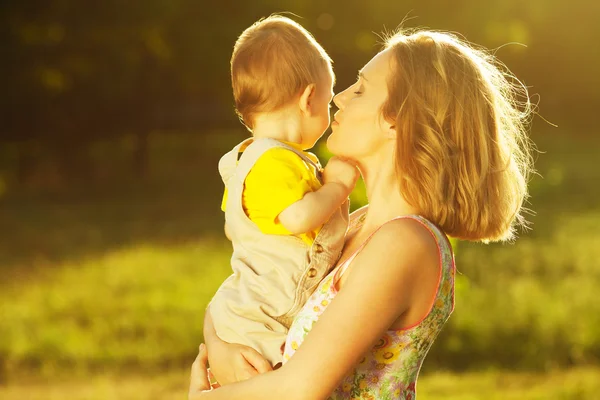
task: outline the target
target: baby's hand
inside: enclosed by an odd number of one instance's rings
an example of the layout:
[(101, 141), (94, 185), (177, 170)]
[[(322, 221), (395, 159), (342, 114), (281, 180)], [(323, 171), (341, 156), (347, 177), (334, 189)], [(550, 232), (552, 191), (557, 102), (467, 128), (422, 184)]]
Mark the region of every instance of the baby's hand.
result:
[(336, 182), (346, 187), (349, 193), (353, 190), (359, 176), (359, 172), (355, 164), (354, 164), (348, 160), (333, 156), (328, 162), (323, 172), (323, 177), (324, 183)]

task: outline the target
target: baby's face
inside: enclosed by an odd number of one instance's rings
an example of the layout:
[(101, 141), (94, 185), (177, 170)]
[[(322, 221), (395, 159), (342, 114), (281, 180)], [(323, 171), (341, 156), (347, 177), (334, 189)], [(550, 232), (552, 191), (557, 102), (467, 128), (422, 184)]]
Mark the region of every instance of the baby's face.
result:
[(316, 142), (324, 133), (330, 125), (330, 104), (334, 95), (333, 91), (334, 79), (334, 74), (330, 71), (316, 86), (316, 91), (313, 99), (311, 103), (311, 116), (305, 122), (302, 134), (302, 144), (305, 149), (313, 147)]

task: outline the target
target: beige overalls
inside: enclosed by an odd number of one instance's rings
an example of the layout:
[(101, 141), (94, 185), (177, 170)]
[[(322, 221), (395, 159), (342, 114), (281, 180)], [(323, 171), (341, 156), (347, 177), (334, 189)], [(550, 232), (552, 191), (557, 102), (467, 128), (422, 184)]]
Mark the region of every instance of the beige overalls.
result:
[[(320, 282), (330, 271), (340, 257), (348, 224), (348, 201), (344, 202), (323, 226), (311, 246), (298, 237), (294, 236), (264, 234), (247, 216), (241, 204), (245, 178), (261, 155), (275, 147), (282, 147), (295, 153), (319, 172), (320, 167), (299, 151), (273, 138), (247, 139), (222, 157), (219, 163), (219, 171), (228, 191), (225, 216), (233, 247), (231, 262), (233, 274), (225, 280), (211, 301), (209, 308), (217, 334), (224, 341), (242, 344), (252, 347), (258, 351), (274, 365), (282, 360), (282, 347), (293, 319)], [(238, 162), (239, 150), (249, 141), (253, 141), (243, 152)]]

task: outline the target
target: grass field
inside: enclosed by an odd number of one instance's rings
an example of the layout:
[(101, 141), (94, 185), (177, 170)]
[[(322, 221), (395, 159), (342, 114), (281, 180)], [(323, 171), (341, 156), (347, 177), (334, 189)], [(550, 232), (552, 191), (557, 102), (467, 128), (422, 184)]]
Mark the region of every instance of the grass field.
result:
[[(495, 371), (459, 374), (447, 372), (423, 375), (419, 380), (418, 389), (418, 400), (425, 400), (595, 400), (599, 398), (600, 388), (600, 368), (579, 368), (574, 370), (545, 373), (515, 373)], [(135, 375), (95, 375), (89, 378), (73, 380), (62, 380), (41, 383), (37, 381), (20, 383), (6, 387), (0, 387), (0, 398), (7, 400), (62, 400), (66, 398), (73, 400), (104, 400), (108, 399), (131, 400), (173, 400), (186, 398), (189, 370), (172, 370), (157, 374)]]
[[(160, 399), (183, 398), (187, 379), (187, 368), (202, 338), (201, 327), (204, 307), (222, 280), (228, 275), (229, 245), (222, 235), (222, 216), (219, 209), (220, 183), (215, 169), (219, 156), (240, 137), (222, 134), (203, 136), (153, 137), (151, 180), (145, 182), (123, 179), (75, 189), (8, 193), (0, 201), (0, 399)], [(458, 271), (456, 311), (426, 360), (419, 386), (420, 399), (600, 399), (600, 346), (600, 301), (597, 293), (600, 282), (600, 170), (597, 166), (599, 140), (561, 137), (535, 139), (545, 153), (539, 157), (538, 169), (545, 178), (535, 177), (532, 182), (533, 229), (512, 245), (457, 244)], [(113, 159), (104, 175), (115, 176), (126, 164), (116, 148), (111, 150)], [(96, 156), (105, 157), (108, 151), (99, 145)]]

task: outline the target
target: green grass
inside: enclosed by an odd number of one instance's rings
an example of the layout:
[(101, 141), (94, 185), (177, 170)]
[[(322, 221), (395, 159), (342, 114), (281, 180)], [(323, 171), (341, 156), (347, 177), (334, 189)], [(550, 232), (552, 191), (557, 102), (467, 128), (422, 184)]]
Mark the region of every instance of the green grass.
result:
[(519, 372), (521, 373), (495, 371), (483, 372), (473, 372), (461, 374), (446, 372), (440, 372), (424, 376), (418, 381), (418, 400), (563, 400), (596, 400), (600, 391), (600, 368), (580, 368), (576, 369), (543, 373)]
[(61, 371), (82, 372), (113, 366), (120, 370), (134, 365), (151, 371), (174, 365), (185, 365), (193, 356), (197, 347), (193, 345), (202, 341), (201, 326), (205, 307), (222, 280), (228, 276), (228, 249), (223, 241), (206, 240), (200, 242), (162, 248), (141, 245), (116, 251), (88, 260), (62, 265), (51, 274), (31, 280), (26, 285), (16, 284), (5, 285), (0, 296), (2, 305), (0, 331), (0, 347), (6, 375), (15, 376), (22, 368), (38, 370), (43, 374), (52, 376)]
[[(442, 372), (422, 376), (418, 381), (418, 400), (596, 400), (600, 391), (600, 368), (579, 368), (566, 371), (556, 371), (545, 374), (538, 373), (482, 372), (474, 372), (461, 374)], [(134, 375), (96, 375), (86, 379), (53, 380), (48, 382), (28, 381), (6, 387), (0, 387), (0, 398), (7, 400), (63, 400), (68, 392), (69, 400), (104, 400), (108, 399), (131, 400), (173, 400), (186, 398), (189, 372), (185, 369), (175, 369), (160, 374)]]
[[(0, 202), (0, 245), (0, 382), (12, 381), (31, 372), (44, 376), (53, 376), (65, 371), (81, 375), (94, 371), (127, 369), (160, 370), (187, 364), (202, 339), (201, 326), (205, 307), (220, 283), (229, 273), (230, 246), (222, 234), (223, 216), (219, 209), (219, 194), (222, 189), (216, 168), (219, 157), (239, 134), (212, 135), (211, 140), (199, 135), (157, 135), (152, 142), (150, 179), (141, 182), (125, 173), (111, 175), (114, 180), (100, 180), (91, 186), (8, 193)], [(123, 162), (127, 146), (126, 142), (113, 145), (114, 164), (107, 167), (128, 172)], [(105, 144), (100, 144), (96, 157), (108, 156)]]

